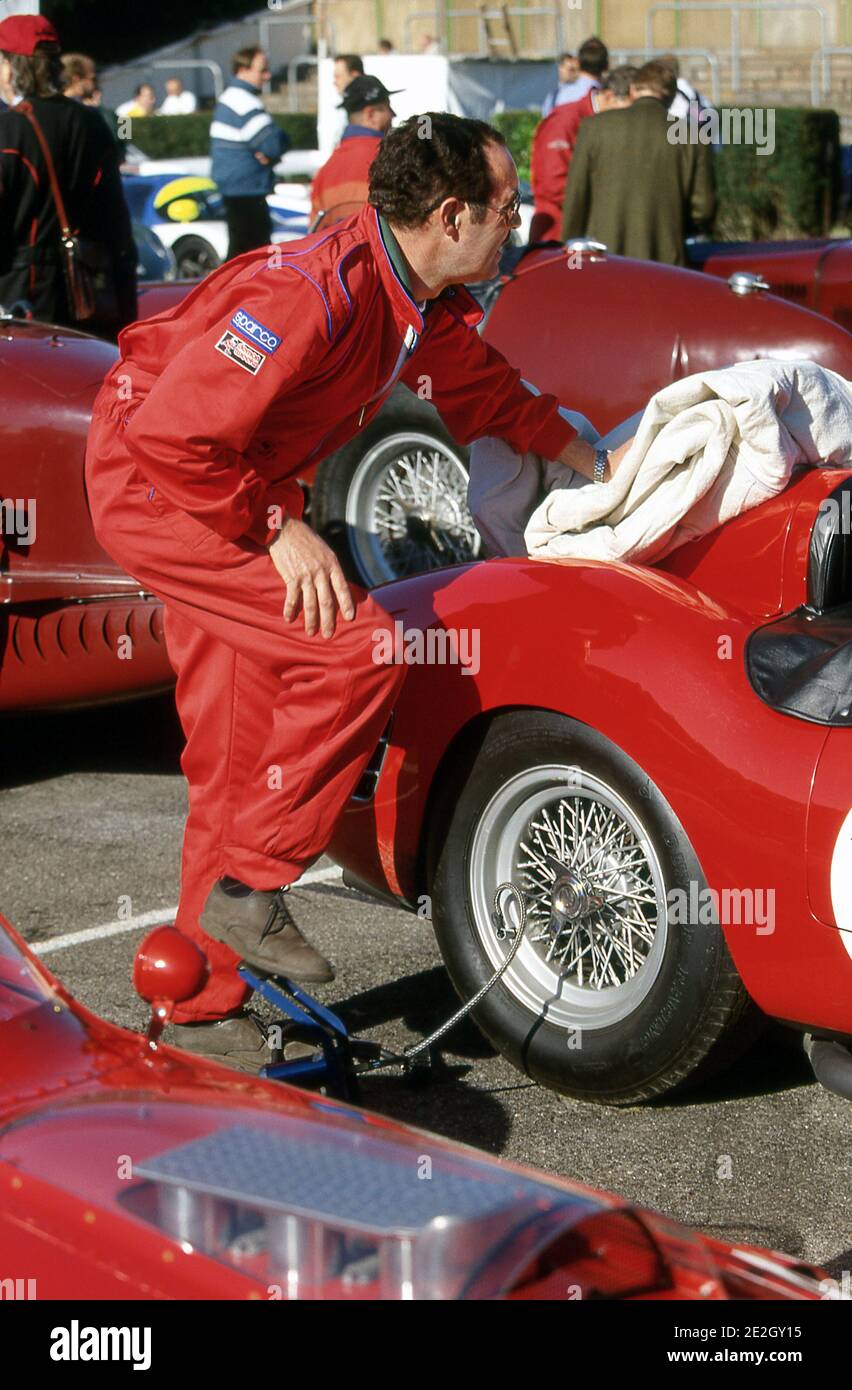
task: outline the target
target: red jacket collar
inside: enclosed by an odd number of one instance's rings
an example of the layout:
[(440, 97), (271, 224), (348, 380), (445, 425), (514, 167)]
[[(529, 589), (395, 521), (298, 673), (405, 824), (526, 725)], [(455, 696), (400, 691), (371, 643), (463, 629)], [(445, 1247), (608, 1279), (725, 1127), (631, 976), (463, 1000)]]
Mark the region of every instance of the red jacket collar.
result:
[(446, 288), (435, 302), (443, 305), (447, 311), (470, 327), (476, 327), (484, 317), (484, 312), (477, 301), (464, 285), (457, 285)]

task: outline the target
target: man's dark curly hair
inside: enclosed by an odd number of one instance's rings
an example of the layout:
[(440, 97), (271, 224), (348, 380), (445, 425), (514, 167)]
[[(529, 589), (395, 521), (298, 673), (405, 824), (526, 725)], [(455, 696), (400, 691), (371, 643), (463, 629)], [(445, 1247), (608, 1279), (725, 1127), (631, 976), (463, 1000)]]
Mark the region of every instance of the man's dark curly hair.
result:
[(479, 222), (485, 215), (484, 208), (494, 194), (486, 159), (487, 145), (506, 145), (501, 133), (483, 121), (439, 112), (430, 112), (410, 117), (386, 135), (371, 166), (368, 201), (390, 222), (403, 228), (419, 227), (445, 197), (454, 197), (473, 205), (472, 219)]

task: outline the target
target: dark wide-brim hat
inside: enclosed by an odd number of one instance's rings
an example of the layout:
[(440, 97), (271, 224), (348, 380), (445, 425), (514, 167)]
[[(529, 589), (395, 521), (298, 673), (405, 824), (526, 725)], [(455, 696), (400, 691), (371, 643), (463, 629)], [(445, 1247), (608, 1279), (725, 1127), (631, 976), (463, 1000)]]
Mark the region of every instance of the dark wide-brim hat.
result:
[(54, 26), (42, 15), (13, 15), (0, 22), (0, 51), (17, 55), (31, 56), (35, 53), (37, 45), (44, 43), (59, 45), (59, 36)]
[(371, 105), (390, 104), (390, 97), (405, 89), (388, 90), (378, 78), (367, 75), (357, 75), (346, 87), (338, 104), (338, 109), (342, 108), (348, 113), (361, 110)]

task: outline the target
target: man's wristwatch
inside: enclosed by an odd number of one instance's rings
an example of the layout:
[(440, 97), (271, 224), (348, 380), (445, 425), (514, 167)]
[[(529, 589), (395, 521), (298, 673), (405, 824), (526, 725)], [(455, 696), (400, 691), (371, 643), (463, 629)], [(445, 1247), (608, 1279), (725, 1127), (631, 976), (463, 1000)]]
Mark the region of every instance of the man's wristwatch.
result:
[(604, 482), (609, 458), (609, 451), (598, 447), (595, 451), (595, 457), (593, 479), (596, 484)]

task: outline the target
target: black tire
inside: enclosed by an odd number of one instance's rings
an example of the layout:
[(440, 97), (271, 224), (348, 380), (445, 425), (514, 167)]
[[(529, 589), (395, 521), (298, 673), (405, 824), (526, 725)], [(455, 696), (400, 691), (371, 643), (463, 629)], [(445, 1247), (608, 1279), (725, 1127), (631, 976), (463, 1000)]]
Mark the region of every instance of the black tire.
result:
[[(312, 490), (313, 526), (336, 551), (349, 578), (367, 587), (412, 574), (477, 557), (480, 542), (466, 503), (468, 450), (453, 442), (433, 405), (398, 385), (374, 420), (353, 440), (320, 463)], [(408, 491), (411, 473), (400, 460), (413, 459), (418, 448), (427, 472), (436, 465), (443, 484), (434, 499), (434, 511), (416, 507), (413, 490), (411, 510), (395, 504), (392, 515), (399, 529), (398, 538), (383, 536), (377, 522), (372, 488), (396, 466), (403, 487)]]
[[(512, 820), (512, 801), (541, 774), (546, 799), (547, 769), (570, 768), (575, 790), (553, 790), (553, 799), (586, 809), (605, 787), (625, 824), (633, 818), (645, 835), (632, 838), (647, 847), (648, 881), (656, 883), (652, 942), (642, 966), (617, 987), (597, 993), (587, 988), (588, 1010), (599, 1009), (597, 1020), (565, 996), (581, 999), (576, 976), (562, 975), (543, 1010), (533, 1008), (523, 991), (536, 990), (536, 972), (550, 970), (533, 957), (544, 951), (529, 940), (540, 929), (529, 923), (513, 966), (518, 978), (505, 975), (484, 998), (473, 1017), (492, 1044), (516, 1066), (537, 1081), (563, 1094), (614, 1106), (644, 1102), (714, 1072), (716, 1057), (729, 1061), (755, 1037), (755, 1021), (763, 1018), (744, 990), (718, 923), (670, 925), (666, 906), (672, 889), (707, 888), (698, 861), (677, 818), (653, 783), (621, 750), (591, 728), (556, 714), (532, 711), (503, 714), (491, 723), (480, 745), (445, 783), (434, 807), (431, 888), (435, 932), (450, 978), (462, 999), (469, 999), (491, 975), (511, 943), (485, 950), (482, 902), (489, 902), (506, 868), (495, 858), (492, 883), (486, 884), (492, 846), (505, 842), (509, 856), (516, 833), (531, 843), (525, 801)], [(623, 834), (619, 842), (629, 863), (642, 861)], [(583, 942), (582, 929), (571, 925), (558, 940)], [(615, 896), (622, 882), (605, 866), (599, 881), (612, 883)], [(500, 806), (507, 805), (504, 841), (500, 839)], [(605, 804), (600, 802), (597, 825), (607, 826)], [(588, 837), (592, 864), (601, 862)], [(540, 823), (550, 815), (543, 808), (534, 813)], [(521, 869), (511, 876), (521, 886)], [(489, 832), (482, 829), (487, 811)]]
[(177, 265), (178, 278), (200, 279), (219, 267), (221, 261), (213, 245), (203, 237), (196, 235), (188, 235), (181, 238), (175, 242), (172, 248)]

